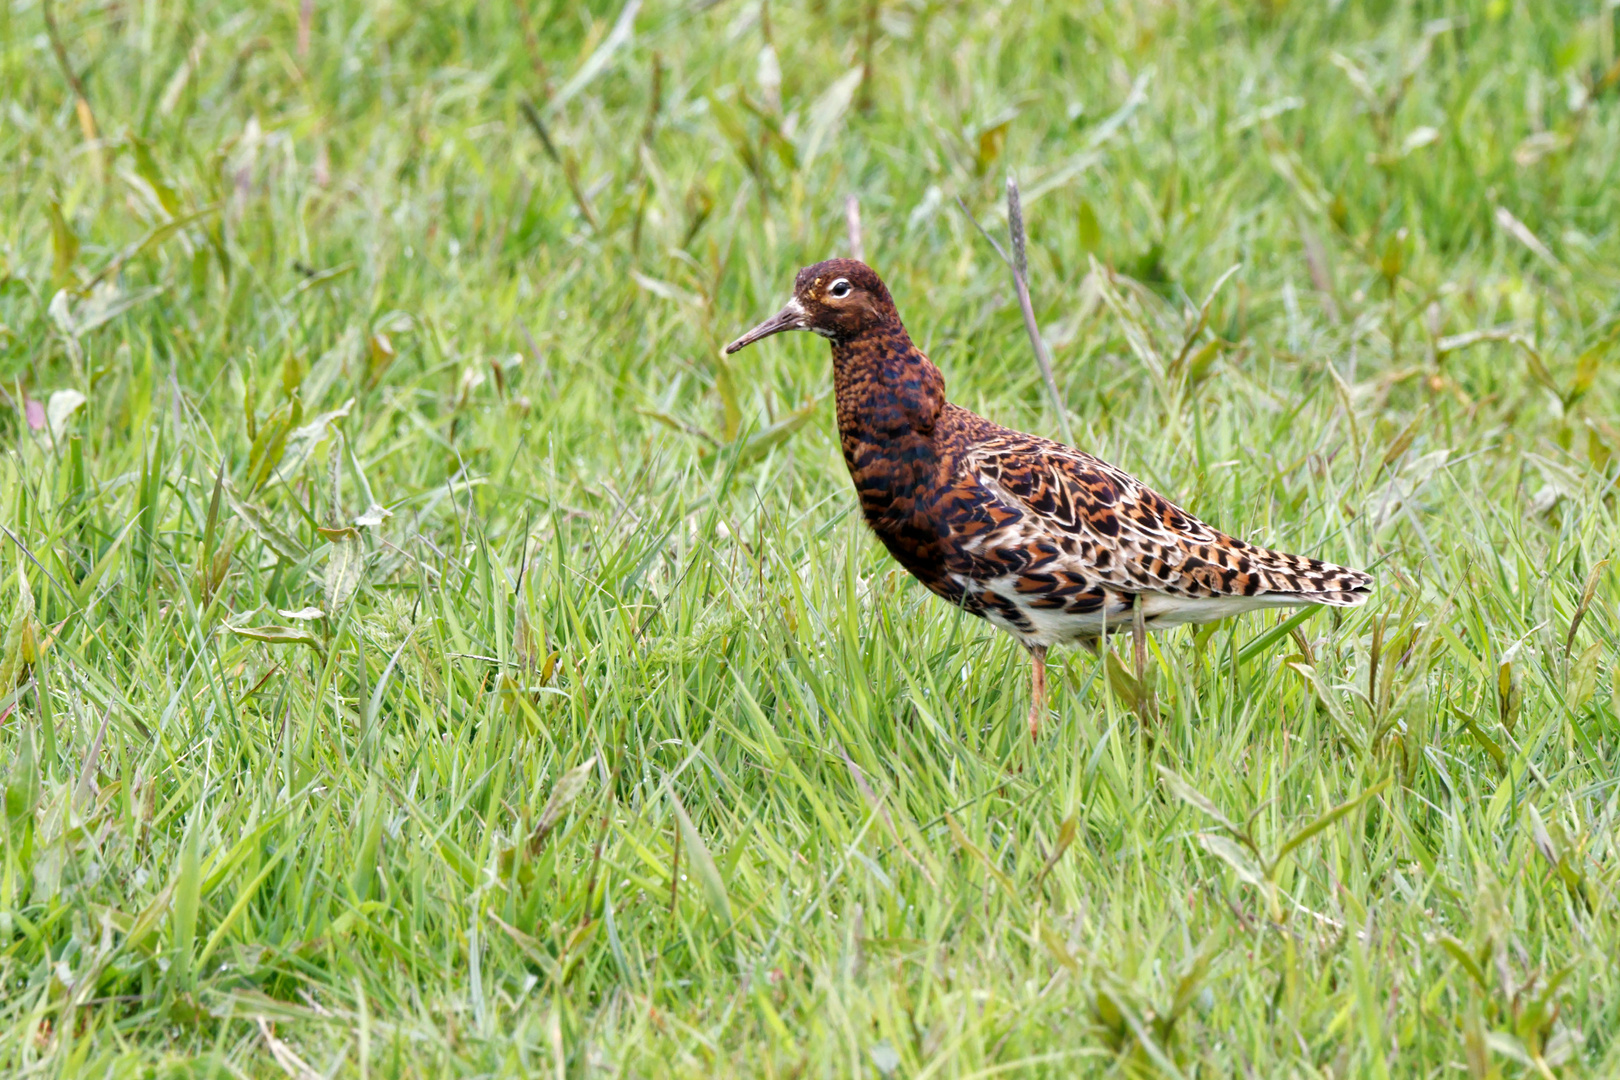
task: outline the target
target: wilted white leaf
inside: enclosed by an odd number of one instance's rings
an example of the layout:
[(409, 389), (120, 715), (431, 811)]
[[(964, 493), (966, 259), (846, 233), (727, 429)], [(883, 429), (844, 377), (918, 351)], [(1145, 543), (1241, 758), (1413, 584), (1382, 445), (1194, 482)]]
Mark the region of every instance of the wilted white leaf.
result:
[(125, 293), (110, 281), (102, 281), (91, 290), (90, 294), (75, 305), (70, 294), (65, 290), (60, 290), (53, 296), (48, 309), (48, 315), (61, 333), (68, 337), (76, 339), (110, 321), (137, 305), (155, 297), (165, 291), (163, 286), (149, 287)]
[(901, 1058), (898, 1052), (886, 1038), (875, 1044), (871, 1049), (870, 1054), (874, 1065), (882, 1075), (887, 1076), (895, 1072), (901, 1064)]
[(1546, 247), (1533, 231), (1505, 207), (1499, 205), (1495, 210), (1495, 218), (1499, 226), (1555, 269), (1562, 269), (1561, 265), (1554, 254)]
[(372, 502), (365, 511), (353, 520), (356, 527), (374, 527), (381, 524), (385, 518), (392, 516), (392, 511)]
[(1543, 485), (1534, 496), (1530, 508), (1532, 515), (1546, 514), (1563, 498), (1578, 498), (1581, 491), (1581, 481), (1571, 470), (1535, 454), (1529, 454), (1528, 459), (1535, 464), (1543, 479)]
[(49, 398), (46, 413), (48, 431), (53, 440), (61, 438), (66, 424), (73, 414), (85, 404), (87, 398), (76, 389), (64, 389), (53, 392)]
[(1236, 134), (1273, 119), (1288, 112), (1302, 108), (1306, 103), (1302, 97), (1288, 96), (1251, 111), (1234, 121), (1228, 130), (1230, 134)]
[(1533, 134), (1522, 140), (1514, 150), (1512, 156), (1516, 164), (1523, 169), (1533, 165), (1549, 154), (1559, 151), (1569, 146), (1572, 140), (1568, 134), (1550, 131), (1544, 131)]
[(318, 620), (325, 617), (324, 613), (321, 608), (313, 606), (308, 606), (295, 610), (278, 610), (278, 614), (287, 619), (302, 621)]
[(767, 44), (762, 47), (758, 57), (757, 78), (765, 104), (774, 111), (780, 108), (781, 71), (776, 51), (772, 45)]
[(61, 333), (70, 337), (75, 336), (74, 322), (72, 314), (71, 299), (67, 291), (63, 289), (56, 292), (49, 303), (47, 313), (52, 322)]
[(1403, 156), (1409, 154), (1418, 149), (1432, 144), (1438, 140), (1440, 134), (1437, 128), (1429, 126), (1423, 126), (1413, 130), (1403, 141), (1400, 152)]

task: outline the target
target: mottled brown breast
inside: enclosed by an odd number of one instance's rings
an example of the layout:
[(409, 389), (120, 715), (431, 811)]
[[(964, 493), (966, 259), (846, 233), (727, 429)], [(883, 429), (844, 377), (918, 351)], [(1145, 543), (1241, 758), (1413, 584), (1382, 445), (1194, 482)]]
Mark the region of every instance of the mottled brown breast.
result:
[(833, 342), (834, 374), (841, 445), (866, 521), (897, 560), (938, 594), (955, 598), (945, 575), (947, 530), (942, 530), (937, 503), (946, 490), (954, 462), (943, 456), (935, 438), (939, 417), (945, 406), (944, 385), (939, 371), (911, 342), (897, 320), (850, 340)]

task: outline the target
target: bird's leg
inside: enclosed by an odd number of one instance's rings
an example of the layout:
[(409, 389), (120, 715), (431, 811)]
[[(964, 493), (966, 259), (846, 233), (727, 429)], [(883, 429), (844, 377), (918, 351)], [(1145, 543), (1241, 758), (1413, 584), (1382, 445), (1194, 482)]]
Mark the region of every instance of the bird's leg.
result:
[(1141, 592), (1134, 596), (1133, 607), (1132, 635), (1134, 676), (1140, 688), (1144, 679), (1146, 660), (1146, 631)]
[(1032, 702), (1028, 718), (1029, 728), (1032, 741), (1038, 739), (1039, 724), (1045, 709), (1046, 689), (1046, 662), (1047, 646), (1043, 645), (1029, 646), (1032, 662)]
[(1132, 627), (1133, 663), (1137, 696), (1136, 707), (1145, 732), (1150, 728), (1156, 711), (1151, 690), (1146, 681), (1146, 628), (1142, 594), (1134, 596)]

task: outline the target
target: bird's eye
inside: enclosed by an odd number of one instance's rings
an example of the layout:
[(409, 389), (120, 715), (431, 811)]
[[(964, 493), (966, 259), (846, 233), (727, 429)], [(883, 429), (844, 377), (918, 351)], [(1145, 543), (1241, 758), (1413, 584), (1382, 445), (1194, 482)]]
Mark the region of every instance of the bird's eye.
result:
[(848, 295), (852, 290), (850, 283), (844, 279), (837, 279), (829, 288), (829, 294), (836, 298), (842, 298)]

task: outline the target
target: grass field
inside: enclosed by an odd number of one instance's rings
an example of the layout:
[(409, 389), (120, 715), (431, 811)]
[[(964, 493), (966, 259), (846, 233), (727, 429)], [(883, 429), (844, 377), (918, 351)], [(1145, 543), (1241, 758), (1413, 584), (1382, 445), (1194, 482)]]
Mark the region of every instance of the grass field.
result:
[[(1620, 12), (1613, 2), (974, 3), (890, 0), (478, 4), (18, 1), (0, 7), (0, 620), (0, 767), (7, 777), (0, 893), (0, 1070), (11, 1076), (1613, 1076), (1620, 1072), (1620, 741), (1615, 489), (1620, 457)], [(1038, 747), (1025, 734), (1027, 660), (1013, 641), (924, 593), (862, 528), (834, 434), (826, 344), (791, 334), (722, 361), (718, 346), (779, 306), (799, 265), (849, 250), (845, 196), (858, 197), (864, 247), (959, 403), (1029, 431), (1059, 433), (1004, 267), (956, 202), (1001, 236), (1008, 170), (1023, 187), (1033, 293), (1075, 439), (1240, 537), (1375, 569), (1378, 592), (1365, 609), (1251, 618), (1155, 639), (1141, 686), (1126, 645), (1056, 658), (1053, 715)]]

